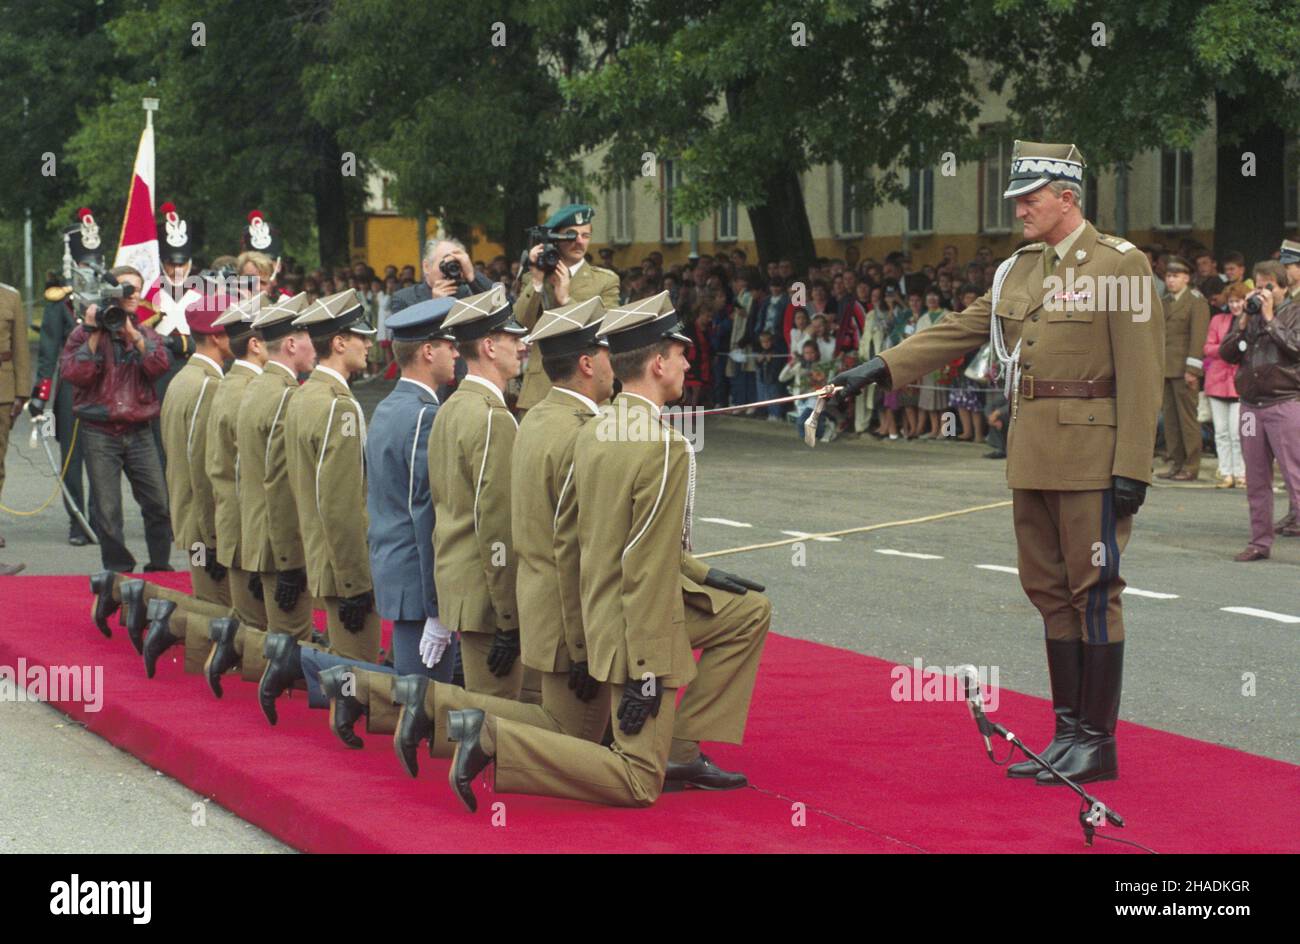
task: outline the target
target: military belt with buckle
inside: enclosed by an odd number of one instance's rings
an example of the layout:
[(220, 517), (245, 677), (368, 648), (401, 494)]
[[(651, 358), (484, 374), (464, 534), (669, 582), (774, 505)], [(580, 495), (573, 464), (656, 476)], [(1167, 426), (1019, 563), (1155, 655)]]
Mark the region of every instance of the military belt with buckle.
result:
[(1019, 392), (1024, 399), (1051, 398), (1102, 398), (1114, 396), (1114, 383), (1112, 379), (1075, 381), (1061, 381), (1047, 380), (1024, 374), (1020, 379)]

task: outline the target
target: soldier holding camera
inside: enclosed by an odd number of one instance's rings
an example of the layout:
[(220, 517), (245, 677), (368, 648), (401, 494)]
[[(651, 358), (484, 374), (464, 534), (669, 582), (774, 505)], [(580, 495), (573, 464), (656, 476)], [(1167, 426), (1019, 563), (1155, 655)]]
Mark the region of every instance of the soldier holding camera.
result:
[[(530, 231), (531, 247), (525, 269), (521, 274), (523, 285), (514, 307), (514, 319), (530, 331), (536, 324), (542, 312), (599, 296), (607, 310), (619, 305), (619, 278), (613, 271), (588, 264), (585, 259), (592, 232), (593, 206), (573, 203), (558, 210), (543, 225)], [(525, 410), (545, 400), (551, 386), (543, 370), (540, 356), (529, 357), (517, 406), (519, 410)]]
[(125, 473), (143, 513), (150, 570), (169, 570), (171, 532), (166, 494), (159, 454), (149, 426), (161, 408), (153, 382), (167, 370), (169, 359), (161, 338), (149, 328), (138, 325), (134, 315), (143, 280), (134, 268), (120, 267), (106, 274), (101, 301), (87, 306), (83, 323), (69, 335), (59, 362), (62, 379), (74, 388), (73, 415), (80, 421), (79, 430), (91, 493), (90, 523), (99, 539), (103, 567), (111, 572), (130, 573), (137, 563), (124, 542), (120, 476)]

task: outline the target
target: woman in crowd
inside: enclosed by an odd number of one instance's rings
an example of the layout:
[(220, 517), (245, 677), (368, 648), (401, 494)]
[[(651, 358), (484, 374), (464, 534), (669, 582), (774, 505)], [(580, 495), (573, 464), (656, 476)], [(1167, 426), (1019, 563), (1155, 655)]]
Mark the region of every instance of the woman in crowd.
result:
[(811, 336), (810, 327), (810, 317), (806, 309), (802, 307), (797, 307), (794, 312), (793, 325), (790, 332), (789, 341), (789, 349), (791, 353), (791, 362), (797, 359), (798, 353), (806, 340)]
[(1223, 339), (1243, 312), (1249, 291), (1243, 282), (1235, 282), (1226, 289), (1228, 312), (1214, 314), (1211, 319), (1204, 347), (1204, 389), (1210, 403), (1218, 461), (1218, 488), (1246, 487), (1246, 471), (1242, 453), (1239, 429), (1239, 413), (1240, 405), (1234, 379), (1236, 367), (1225, 362), (1218, 354)]
[(819, 360), (833, 360), (836, 350), (836, 342), (829, 328), (828, 318), (824, 315), (814, 315), (809, 327), (808, 338), (816, 342), (819, 350)]

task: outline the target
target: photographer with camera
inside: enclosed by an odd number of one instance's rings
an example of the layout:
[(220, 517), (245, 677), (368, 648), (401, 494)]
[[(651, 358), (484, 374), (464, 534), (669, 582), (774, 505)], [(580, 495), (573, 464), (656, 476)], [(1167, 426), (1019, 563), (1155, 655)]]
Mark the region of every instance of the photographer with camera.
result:
[[(1257, 263), (1254, 270), (1255, 289), (1248, 297), (1244, 311), (1222, 341), (1219, 352), (1224, 361), (1238, 365), (1234, 381), (1240, 397), (1241, 448), (1245, 460), (1251, 527), (1251, 542), (1234, 559), (1242, 563), (1268, 559), (1275, 534), (1300, 536), (1297, 512), (1300, 507), (1300, 303), (1288, 295), (1289, 276), (1282, 262), (1270, 260)], [(1277, 459), (1290, 501), (1290, 513), (1274, 526), (1273, 519), (1273, 459)]]
[(124, 472), (143, 513), (149, 562), (145, 570), (170, 570), (170, 525), (161, 461), (149, 424), (161, 410), (153, 382), (166, 371), (170, 363), (162, 339), (152, 330), (137, 323), (135, 313), (144, 282), (138, 270), (125, 266), (112, 269), (103, 277), (98, 300), (86, 307), (83, 323), (71, 333), (60, 357), (61, 377), (74, 388), (73, 414), (78, 420), (91, 495), (91, 525), (99, 539), (102, 563), (105, 570), (126, 573), (133, 571), (136, 561), (124, 542), (121, 477)]
[[(593, 207), (585, 204), (574, 204), (560, 208), (540, 227), (530, 228), (528, 240), (531, 246), (520, 274), (523, 285), (515, 303), (513, 313), (516, 321), (531, 331), (543, 311), (558, 308), (599, 296), (607, 310), (620, 305), (618, 274), (610, 270), (588, 264), (585, 259), (592, 232)], [(543, 371), (540, 355), (528, 359), (517, 407), (520, 412), (536, 405), (547, 397), (551, 384)]]

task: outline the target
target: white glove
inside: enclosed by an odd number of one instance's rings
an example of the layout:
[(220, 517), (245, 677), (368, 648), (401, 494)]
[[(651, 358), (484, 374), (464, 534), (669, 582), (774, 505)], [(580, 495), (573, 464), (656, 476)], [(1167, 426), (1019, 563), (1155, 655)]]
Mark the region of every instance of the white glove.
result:
[(426, 618), (423, 634), (419, 646), (419, 654), (424, 665), (429, 668), (435, 667), (448, 647), (452, 636), (451, 631), (446, 627), (435, 617)]

